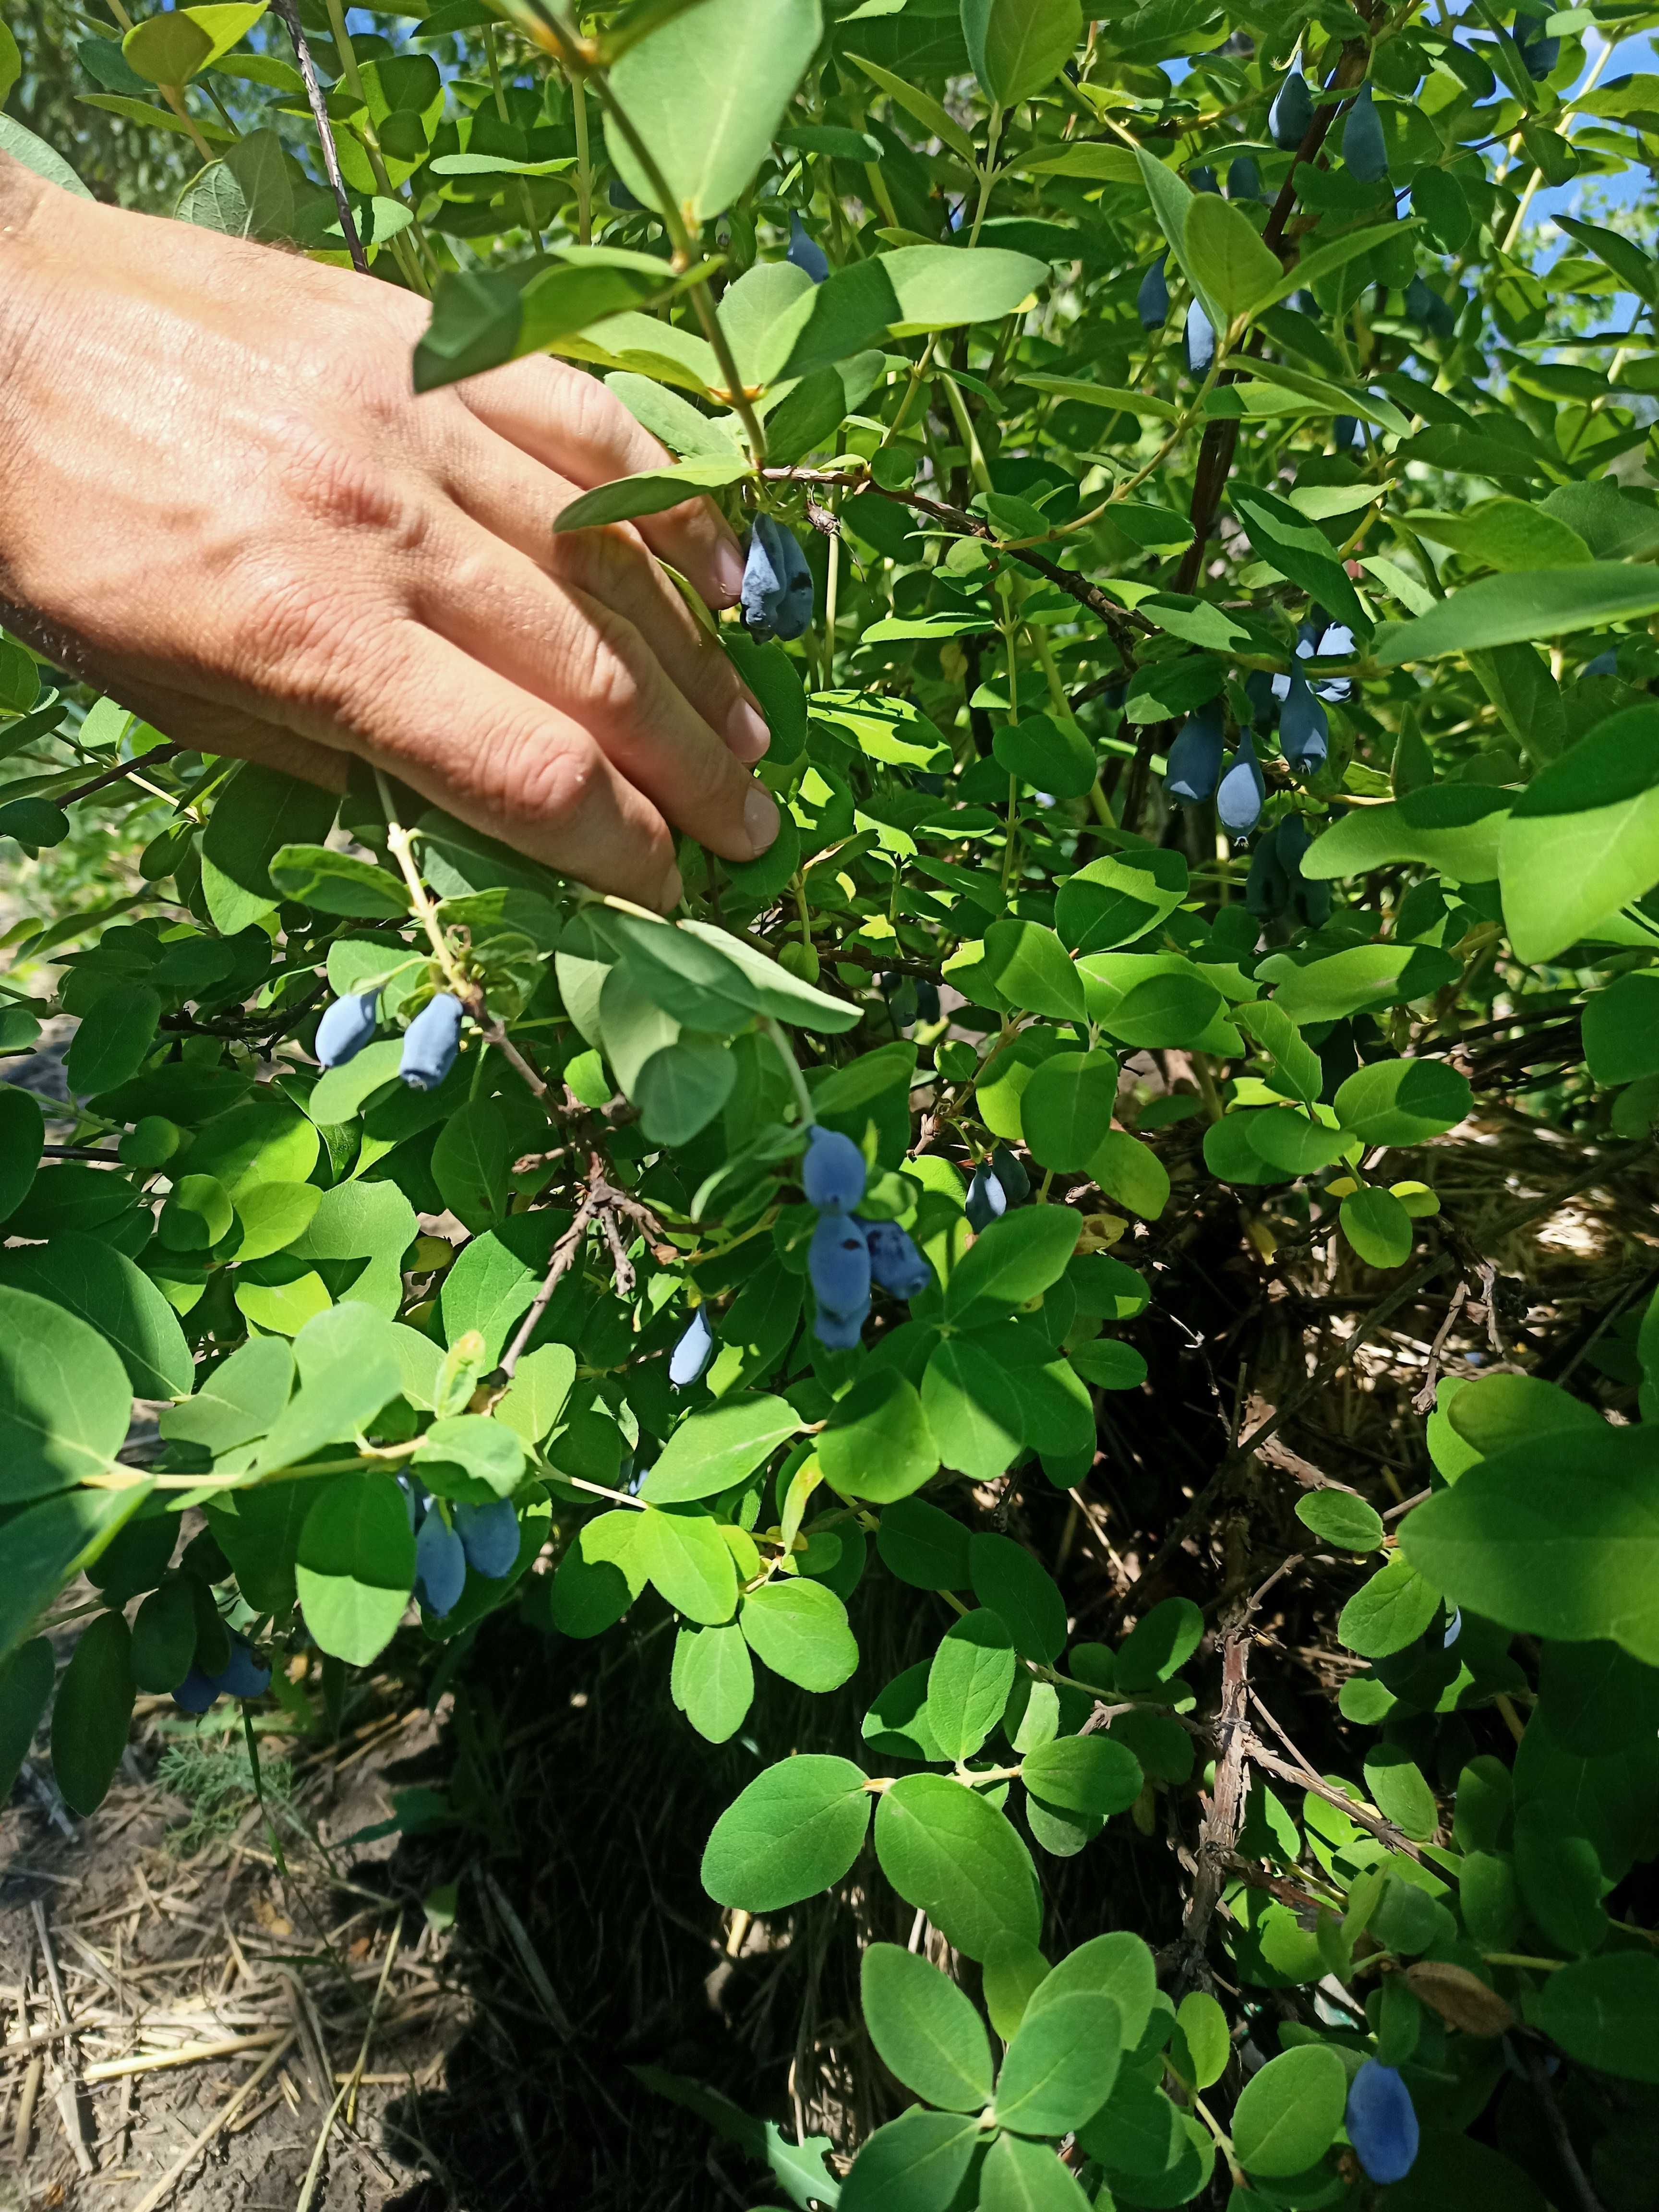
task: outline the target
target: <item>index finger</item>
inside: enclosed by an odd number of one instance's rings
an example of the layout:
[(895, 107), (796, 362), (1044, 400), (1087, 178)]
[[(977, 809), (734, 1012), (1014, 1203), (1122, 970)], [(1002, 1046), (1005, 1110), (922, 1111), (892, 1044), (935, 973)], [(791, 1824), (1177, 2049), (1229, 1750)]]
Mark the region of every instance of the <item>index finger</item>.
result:
[[(461, 395), (481, 421), (532, 458), (584, 489), (667, 465), (674, 458), (597, 379), (543, 356), (510, 363), (458, 386)], [(700, 497), (640, 520), (635, 525), (655, 553), (686, 576), (708, 605), (718, 608), (735, 604), (741, 592), (744, 557), (737, 538), (711, 500)]]

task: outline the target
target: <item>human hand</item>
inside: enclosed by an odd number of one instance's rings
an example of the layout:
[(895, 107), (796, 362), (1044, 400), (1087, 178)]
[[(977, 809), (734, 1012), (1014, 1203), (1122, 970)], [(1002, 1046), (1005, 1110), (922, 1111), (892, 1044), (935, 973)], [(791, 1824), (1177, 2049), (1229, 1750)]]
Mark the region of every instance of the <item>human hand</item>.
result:
[(653, 555), (672, 563), (714, 607), (738, 599), (744, 559), (711, 502), (694, 501), (640, 524), (555, 535), (554, 517), (581, 489), (669, 458), (596, 380), (541, 356), (416, 398), (409, 369), (424, 303), (394, 287), (208, 231), (78, 200), (0, 155), (0, 613), (18, 634), (190, 746), (262, 761), (338, 789), (350, 754), (386, 769), (462, 819), (594, 887), (665, 908), (680, 895), (670, 824), (734, 861), (764, 851), (777, 831), (775, 802), (748, 771), (768, 743), (760, 709)]

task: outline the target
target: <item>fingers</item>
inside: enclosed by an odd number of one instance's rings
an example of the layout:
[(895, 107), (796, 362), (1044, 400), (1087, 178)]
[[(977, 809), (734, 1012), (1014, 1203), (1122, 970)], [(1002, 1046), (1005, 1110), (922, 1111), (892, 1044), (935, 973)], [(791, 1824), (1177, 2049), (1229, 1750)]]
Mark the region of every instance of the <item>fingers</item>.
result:
[(665, 911), (682, 895), (672, 836), (658, 809), (608, 760), (592, 737), (568, 714), (521, 689), (416, 622), (400, 622), (363, 661), (357, 687), (334, 715), (331, 738), (410, 784), (436, 806), (590, 886)]
[(415, 612), (433, 629), (522, 691), (541, 700), (591, 736), (606, 761), (675, 825), (726, 859), (746, 861), (769, 848), (777, 831), (775, 803), (734, 759), (723, 738), (694, 709), (628, 617), (576, 586), (553, 582), (530, 561), (465, 520), (430, 580), (417, 585)]
[[(516, 362), (457, 387), (478, 418), (532, 458), (584, 489), (668, 464), (672, 457), (595, 378), (543, 356)], [(741, 588), (744, 557), (736, 538), (710, 500), (700, 498), (639, 522), (640, 532), (655, 552), (684, 575), (710, 606), (735, 605)]]
[(265, 722), (234, 708), (208, 702), (160, 687), (121, 681), (111, 693), (173, 742), (208, 754), (227, 756), (258, 763), (332, 791), (345, 791), (348, 763), (341, 753), (328, 745)]
[(526, 556), (559, 586), (573, 586), (624, 617), (699, 717), (721, 736), (738, 762), (750, 767), (763, 757), (771, 740), (765, 719), (714, 636), (696, 618), (680, 592), (630, 529), (623, 526), (559, 534), (553, 530), (547, 485), (553, 478), (493, 434), (480, 432), (449, 473), (450, 495), (483, 527)]

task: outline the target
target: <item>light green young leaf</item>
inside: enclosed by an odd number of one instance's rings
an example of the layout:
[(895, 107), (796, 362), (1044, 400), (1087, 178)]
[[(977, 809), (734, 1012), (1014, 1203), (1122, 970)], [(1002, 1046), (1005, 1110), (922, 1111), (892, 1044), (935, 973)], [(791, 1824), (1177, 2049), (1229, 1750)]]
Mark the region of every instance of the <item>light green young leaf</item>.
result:
[(860, 1963), (860, 1996), (865, 2022), (879, 2056), (898, 2079), (928, 2103), (951, 2112), (977, 2114), (990, 2100), (994, 2076), (988, 2038), (974, 2005), (955, 1982), (927, 1961), (892, 1943), (877, 1942), (866, 1948)]

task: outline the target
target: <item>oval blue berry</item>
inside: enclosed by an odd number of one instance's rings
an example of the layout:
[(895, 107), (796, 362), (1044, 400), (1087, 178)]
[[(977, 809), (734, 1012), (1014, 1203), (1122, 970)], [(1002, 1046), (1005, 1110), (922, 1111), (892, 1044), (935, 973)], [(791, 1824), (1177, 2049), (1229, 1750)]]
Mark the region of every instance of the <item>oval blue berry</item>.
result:
[(245, 1698), (259, 1698), (270, 1687), (270, 1668), (258, 1660), (246, 1639), (233, 1632), (230, 1638), (232, 1654), (226, 1668), (208, 1679), (215, 1692)]
[(1143, 328), (1149, 330), (1161, 326), (1167, 319), (1170, 302), (1166, 274), (1167, 254), (1160, 253), (1141, 281), (1136, 297), (1137, 312)]
[(848, 1313), (834, 1313), (820, 1307), (814, 1318), (813, 1333), (820, 1342), (829, 1350), (847, 1351), (855, 1348), (860, 1341), (862, 1328), (869, 1312), (869, 1305), (866, 1300), (862, 1305)]
[(1306, 678), (1298, 672), (1291, 676), (1289, 693), (1279, 716), (1279, 746), (1286, 762), (1301, 773), (1309, 773), (1323, 764), (1328, 752), (1328, 720), (1323, 708)]
[(1238, 748), (1216, 789), (1217, 816), (1223, 827), (1236, 837), (1247, 836), (1256, 825), (1265, 798), (1265, 782), (1255, 755), (1252, 739), (1247, 732), (1240, 737)]
[(454, 1529), (470, 1567), (489, 1579), (501, 1579), (511, 1571), (518, 1558), (520, 1541), (518, 1517), (509, 1499), (498, 1498), (482, 1504), (458, 1504), (454, 1509)]
[(969, 1223), (977, 1235), (1006, 1212), (1007, 1198), (999, 1178), (988, 1164), (982, 1163), (975, 1170), (969, 1188), (964, 1209)]
[(828, 1214), (850, 1213), (864, 1197), (866, 1173), (863, 1154), (849, 1137), (816, 1124), (809, 1132), (807, 1149), (802, 1168), (802, 1185), (808, 1201)]
[(1009, 1205), (1018, 1206), (1030, 1195), (1030, 1179), (1018, 1157), (1006, 1146), (998, 1146), (992, 1155), (992, 1169), (1002, 1186)]
[(1214, 795), (1220, 775), (1224, 739), (1220, 724), (1206, 714), (1200, 714), (1188, 720), (1170, 749), (1166, 763), (1166, 787), (1170, 796), (1182, 805), (1201, 805)]
[(921, 1293), (933, 1280), (930, 1267), (910, 1237), (896, 1223), (886, 1221), (864, 1224), (872, 1279), (878, 1286), (894, 1297), (908, 1301)]
[(405, 1085), (422, 1091), (435, 1089), (449, 1073), (457, 1058), (464, 1012), (460, 1000), (449, 993), (438, 993), (413, 1020), (405, 1033), (398, 1073)]
[(372, 1040), (376, 1026), (379, 992), (368, 992), (337, 998), (324, 1012), (317, 1029), (314, 1048), (318, 1062), (325, 1068), (345, 1064)]
[(669, 1360), (669, 1380), (675, 1389), (688, 1388), (701, 1378), (713, 1357), (716, 1346), (705, 1308), (700, 1307), (674, 1347)]
[(1200, 380), (1207, 374), (1213, 362), (1216, 349), (1216, 334), (1213, 327), (1200, 305), (1195, 299), (1189, 307), (1184, 333), (1185, 353), (1189, 375)]
[(216, 1701), (218, 1693), (212, 1681), (193, 1664), (184, 1679), (171, 1694), (174, 1704), (182, 1711), (198, 1717), (208, 1711)]
[(1362, 2063), (1350, 2087), (1344, 2120), (1350, 2141), (1368, 2178), (1379, 2185), (1396, 2184), (1409, 2172), (1417, 2157), (1419, 2138), (1419, 2123), (1408, 2087), (1397, 2070), (1369, 2058)]
[(435, 1510), (424, 1519), (416, 1539), (416, 1593), (431, 1613), (441, 1618), (452, 1611), (465, 1586), (467, 1560), (459, 1538)]
[(799, 212), (792, 210), (790, 242), (786, 255), (787, 260), (808, 275), (815, 284), (823, 283), (830, 273), (830, 266), (823, 250), (805, 228)]
[(1269, 111), (1268, 131), (1276, 146), (1285, 151), (1299, 148), (1313, 122), (1313, 105), (1307, 82), (1300, 69), (1291, 71), (1284, 80)]
[(868, 1304), (872, 1266), (863, 1224), (848, 1216), (826, 1213), (818, 1220), (808, 1250), (808, 1274), (819, 1307), (843, 1316)]
[(1382, 182), (1389, 175), (1388, 155), (1381, 119), (1375, 106), (1370, 84), (1361, 86), (1344, 124), (1341, 149), (1344, 166), (1358, 180), (1365, 183)]

